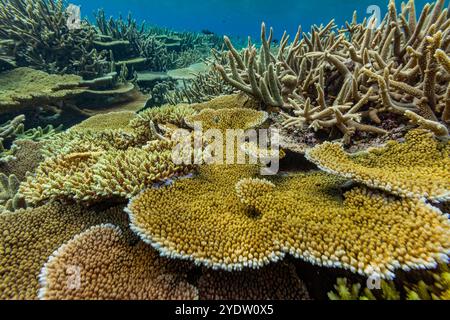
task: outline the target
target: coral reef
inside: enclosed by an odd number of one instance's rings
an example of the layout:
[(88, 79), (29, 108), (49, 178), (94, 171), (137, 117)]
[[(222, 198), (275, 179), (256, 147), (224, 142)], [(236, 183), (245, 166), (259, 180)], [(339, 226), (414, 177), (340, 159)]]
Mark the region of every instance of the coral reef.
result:
[[(123, 236), (120, 228), (110, 225), (102, 225), (93, 227), (77, 236), (59, 248), (49, 259), (43, 268), (39, 277), (41, 287), (39, 291), (39, 298), (49, 300), (97, 300), (193, 300), (198, 296), (197, 289), (188, 283), (183, 275), (183, 264), (171, 262), (159, 257), (153, 249), (141, 242), (135, 245), (129, 244)], [(79, 269), (79, 284), (74, 283), (73, 287), (66, 285), (71, 277), (77, 276), (68, 274), (68, 270), (76, 265)]]
[(76, 235), (93, 226), (104, 223), (111, 223), (121, 226), (126, 226), (127, 222), (120, 206), (99, 212), (85, 209), (79, 206), (74, 206), (52, 203), (39, 208), (20, 210), (13, 213), (4, 213), (0, 215), (0, 246), (1, 250), (0, 263), (1, 278), (0, 285), (0, 299), (37, 299), (39, 285), (38, 276), (42, 267), (52, 253)]
[(340, 144), (326, 142), (306, 152), (306, 157), (325, 171), (345, 177), (378, 189), (404, 197), (426, 198), (435, 201), (450, 201), (450, 142), (438, 142), (433, 134), (425, 130), (414, 130), (407, 134), (403, 143), (391, 141), (384, 147), (370, 149), (366, 152), (353, 155), (347, 155)]

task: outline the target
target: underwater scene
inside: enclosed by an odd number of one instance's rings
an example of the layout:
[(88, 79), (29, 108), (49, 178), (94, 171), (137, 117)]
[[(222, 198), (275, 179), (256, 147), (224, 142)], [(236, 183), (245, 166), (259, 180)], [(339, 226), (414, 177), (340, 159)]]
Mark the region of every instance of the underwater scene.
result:
[(0, 300), (265, 300), (450, 300), (450, 9), (448, 1), (404, 0), (321, 1), (283, 0), (238, 0), (186, 1), (0, 0)]

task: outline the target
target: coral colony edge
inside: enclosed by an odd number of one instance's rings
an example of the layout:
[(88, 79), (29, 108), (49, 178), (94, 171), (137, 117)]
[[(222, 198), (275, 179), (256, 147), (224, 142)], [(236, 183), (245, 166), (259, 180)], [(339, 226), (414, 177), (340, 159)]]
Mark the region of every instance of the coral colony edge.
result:
[(450, 300), (450, 132), (450, 12), (443, 0), (419, 6), (412, 0), (400, 4), (390, 0), (385, 17), (354, 17), (341, 27), (333, 19), (276, 40), (274, 30), (262, 22), (260, 38), (245, 40), (208, 31), (184, 32), (139, 23), (131, 15), (110, 17), (100, 8), (91, 21), (78, 18), (79, 8), (59, 0), (0, 0), (0, 299), (238, 300)]

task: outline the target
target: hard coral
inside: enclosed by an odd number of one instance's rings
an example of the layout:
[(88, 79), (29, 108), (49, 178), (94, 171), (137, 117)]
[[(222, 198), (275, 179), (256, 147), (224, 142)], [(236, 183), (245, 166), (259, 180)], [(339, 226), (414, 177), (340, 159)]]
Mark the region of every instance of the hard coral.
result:
[[(201, 166), (198, 177), (176, 182), (172, 185), (145, 191), (131, 201), (127, 209), (130, 216), (132, 229), (146, 242), (150, 244), (167, 257), (185, 259), (216, 269), (239, 270), (246, 268), (258, 268), (281, 259), (288, 253), (314, 264), (347, 269), (365, 275), (378, 275), (384, 278), (393, 278), (395, 269), (431, 268), (438, 262), (446, 260), (450, 244), (449, 239), (450, 224), (446, 215), (420, 201), (409, 199), (395, 199), (359, 187), (344, 194), (344, 202), (340, 198), (341, 180), (323, 173), (297, 174), (290, 177), (280, 177), (272, 180), (276, 187), (271, 191), (259, 188), (269, 184), (253, 183), (256, 192), (250, 192), (250, 197), (244, 197), (250, 205), (241, 202), (233, 187), (244, 178), (257, 178), (257, 168), (250, 166)], [(242, 181), (238, 186), (238, 191), (242, 189)]]
[(367, 152), (354, 155), (346, 154), (340, 144), (326, 142), (306, 152), (307, 158), (325, 171), (345, 177), (367, 185), (371, 187), (381, 189), (403, 197), (414, 197), (419, 198), (423, 197), (435, 201), (445, 201), (450, 199), (450, 143), (436, 140), (433, 134), (425, 130), (415, 130), (408, 133), (404, 143), (391, 141), (384, 147), (371, 149)]
[[(118, 299), (123, 300), (191, 300), (198, 297), (197, 289), (186, 281), (186, 275), (180, 263), (169, 261), (159, 257), (156, 251), (142, 242), (132, 245), (125, 240), (120, 229), (112, 225), (98, 225), (76, 236), (57, 250), (49, 259), (42, 269), (39, 278), (41, 286), (38, 298), (48, 300), (91, 300), (95, 299), (106, 300)], [(72, 270), (73, 274), (68, 274), (68, 270)]]
[(0, 216), (0, 260), (0, 299), (37, 299), (39, 286), (38, 279), (39, 272), (50, 255), (64, 243), (68, 241), (78, 234), (92, 226), (104, 223), (113, 223), (120, 226), (126, 226), (127, 222), (121, 208), (116, 207), (100, 212), (85, 209), (79, 206), (74, 206), (52, 203), (35, 209), (19, 210), (13, 213), (5, 213)]
[(31, 204), (39, 204), (46, 200), (57, 199), (95, 202), (115, 198), (126, 199), (136, 195), (145, 188), (180, 175), (184, 175), (194, 170), (192, 165), (175, 165), (172, 160), (173, 142), (163, 140), (150, 142), (146, 146), (129, 148), (125, 150), (113, 149), (106, 151), (82, 152), (63, 154), (48, 158), (39, 166), (34, 174), (28, 176), (26, 181), (21, 184), (19, 193)]
[(309, 294), (305, 285), (298, 277), (292, 264), (280, 262), (282, 263), (273, 264), (258, 270), (249, 270), (238, 272), (233, 272), (205, 270), (199, 281), (198, 287), (200, 299), (203, 300), (309, 300)]
[(358, 131), (383, 135), (387, 133), (382, 127), (382, 119), (379, 115), (384, 113), (393, 114), (401, 121), (405, 111), (413, 112), (438, 126), (438, 119), (449, 121), (448, 98), (450, 94), (448, 71), (448, 32), (450, 25), (444, 0), (437, 0), (434, 6), (428, 4), (424, 6), (419, 21), (416, 17), (415, 2), (411, 0), (398, 12), (395, 1), (391, 0), (385, 17), (381, 22), (372, 17), (359, 24), (355, 14), (352, 22), (347, 22), (345, 28), (338, 28), (333, 20), (326, 25), (312, 26), (310, 33), (303, 33), (301, 27), (291, 43), (285, 32), (277, 48), (273, 47), (273, 30), (268, 31), (263, 23), (261, 29), (261, 46), (259, 50), (249, 39), (248, 46), (239, 52), (226, 36), (224, 40), (228, 50), (228, 63), (219, 61), (216, 65), (225, 82), (263, 103), (264, 107), (278, 110), (284, 117), (283, 126), (329, 132), (339, 130), (347, 141)]

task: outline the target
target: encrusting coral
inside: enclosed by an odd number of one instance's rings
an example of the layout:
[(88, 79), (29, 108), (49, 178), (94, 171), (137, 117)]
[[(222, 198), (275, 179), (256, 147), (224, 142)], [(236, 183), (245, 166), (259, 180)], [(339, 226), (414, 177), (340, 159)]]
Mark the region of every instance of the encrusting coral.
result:
[(249, 270), (231, 273), (224, 271), (220, 271), (204, 270), (202, 275), (199, 280), (198, 287), (200, 300), (309, 300), (309, 294), (305, 285), (298, 277), (296, 273), (295, 268), (292, 264), (281, 262), (282, 263), (273, 264), (258, 270)]
[[(67, 243), (61, 246), (49, 259), (42, 269), (39, 278), (40, 283), (39, 298), (47, 300), (96, 300), (192, 300), (198, 297), (197, 289), (186, 281), (186, 275), (183, 263), (170, 261), (159, 257), (156, 251), (142, 242), (132, 245), (125, 240), (120, 229), (113, 225), (98, 225), (76, 236)], [(77, 268), (72, 275), (67, 273), (70, 268)]]
[(88, 210), (80, 206), (61, 204), (55, 202), (38, 208), (21, 210), (11, 213), (0, 214), (0, 265), (0, 299), (37, 299), (39, 286), (38, 276), (42, 267), (53, 252), (76, 235), (93, 226), (104, 223), (111, 223), (126, 228), (127, 220), (122, 211), (122, 207), (114, 207), (105, 211)]
[(307, 151), (306, 157), (325, 171), (345, 177), (375, 188), (380, 189), (404, 197), (423, 197), (435, 201), (448, 201), (450, 197), (450, 142), (439, 142), (430, 131), (417, 129), (409, 132), (406, 136), (404, 142), (389, 141), (384, 147), (370, 149), (366, 152), (350, 155), (345, 152), (340, 144), (327, 142)]
[(384, 128), (383, 114), (394, 115), (401, 118), (406, 112), (412, 112), (428, 121), (428, 127), (439, 126), (441, 133), (444, 128), (437, 120), (449, 121), (449, 108), (448, 45), (447, 35), (450, 23), (443, 0), (437, 0), (434, 5), (425, 5), (418, 21), (417, 19), (414, 0), (410, 0), (398, 13), (395, 2), (390, 0), (387, 16), (379, 22), (374, 16), (358, 24), (356, 12), (352, 22), (348, 22), (345, 28), (338, 29), (333, 19), (328, 25), (312, 26), (310, 33), (303, 33), (300, 27), (293, 41), (289, 44), (289, 37), (285, 32), (277, 48), (273, 48), (273, 30), (268, 31), (263, 23), (261, 30), (261, 48), (259, 49), (249, 40), (248, 47), (239, 52), (225, 36), (225, 43), (228, 49), (228, 63), (218, 62), (216, 68), (228, 84), (262, 102), (267, 109), (278, 110), (284, 118), (283, 127), (330, 132), (338, 129), (348, 142), (357, 131), (384, 135), (388, 133)]
[[(288, 177), (273, 178), (275, 188), (269, 192), (272, 186), (257, 180), (255, 187), (250, 187), (254, 180), (240, 180), (257, 177), (257, 168), (252, 166), (206, 166), (199, 168), (199, 175), (194, 178), (177, 181), (171, 185), (145, 191), (131, 201), (127, 209), (133, 230), (165, 256), (177, 259), (187, 259), (215, 269), (238, 270), (245, 268), (258, 268), (281, 259), (288, 253), (316, 265), (344, 268), (365, 275), (378, 275), (384, 278), (393, 278), (396, 269), (408, 270), (434, 267), (436, 263), (447, 259), (450, 226), (447, 216), (421, 201), (409, 199), (396, 199), (362, 188), (356, 188), (344, 194), (345, 201), (340, 200), (339, 188), (344, 181), (323, 173), (296, 174)], [(251, 191), (263, 185), (263, 192)], [(236, 184), (238, 193), (233, 189)]]

